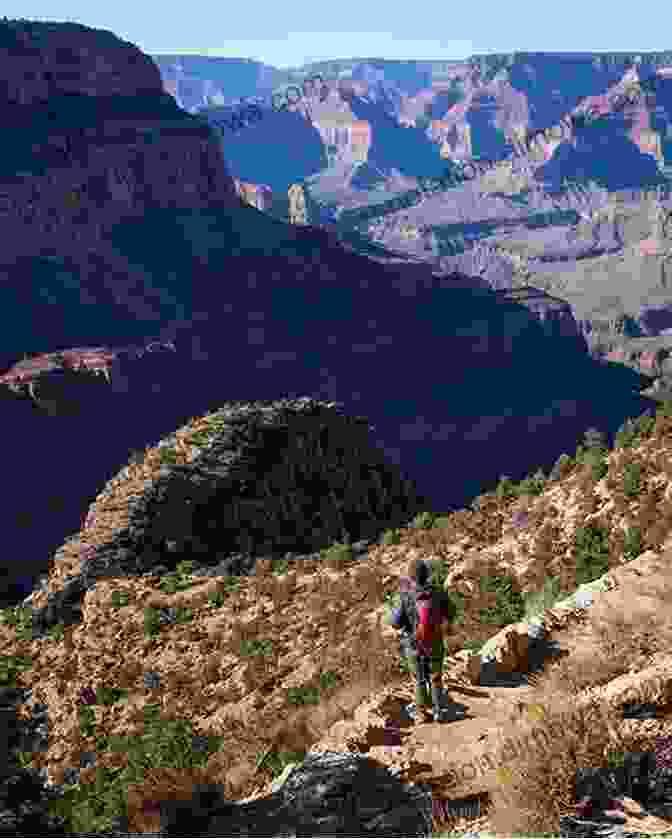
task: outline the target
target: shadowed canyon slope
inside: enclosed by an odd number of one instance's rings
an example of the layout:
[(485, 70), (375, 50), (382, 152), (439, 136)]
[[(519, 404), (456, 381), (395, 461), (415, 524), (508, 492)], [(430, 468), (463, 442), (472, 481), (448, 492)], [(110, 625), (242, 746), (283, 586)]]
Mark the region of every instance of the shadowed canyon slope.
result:
[[(159, 74), (149, 57), (110, 34), (74, 24), (2, 23), (0, 29), (4, 80), (0, 108), (15, 143), (2, 157), (0, 228), (4, 244), (0, 267), (2, 373), (28, 356), (85, 348), (120, 348), (170, 341), (175, 351), (120, 357), (111, 367), (111, 385), (101, 376), (51, 374), (37, 377), (34, 398), (4, 388), (1, 425), (8, 441), (5, 469), (12, 482), (4, 510), (8, 582), (46, 572), (50, 554), (79, 526), (86, 507), (134, 449), (143, 449), (191, 418), (222, 402), (308, 396), (343, 402), (347, 413), (365, 416), (374, 425), (377, 444), (417, 487), (433, 510), (462, 505), (506, 473), (518, 478), (541, 463), (550, 466), (591, 424), (612, 432), (629, 416), (638, 415), (651, 403), (636, 393), (641, 378), (631, 371), (607, 369), (591, 360), (566, 315), (541, 318), (534, 306), (506, 299), (473, 279), (433, 275), (430, 266), (386, 258), (368, 259), (341, 245), (323, 230), (284, 225), (242, 204), (212, 132), (163, 93)], [(40, 392), (49, 399), (50, 411), (39, 405)]]

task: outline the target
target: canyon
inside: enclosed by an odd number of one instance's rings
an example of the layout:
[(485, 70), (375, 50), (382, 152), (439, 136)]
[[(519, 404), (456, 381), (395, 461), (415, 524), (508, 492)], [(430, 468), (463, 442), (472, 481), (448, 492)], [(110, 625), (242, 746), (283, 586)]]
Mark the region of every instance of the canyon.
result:
[[(228, 138), (198, 113), (199, 85), (190, 104), (178, 72), (166, 80), (155, 60), (113, 34), (79, 25), (0, 20), (0, 101), (9, 144), (0, 173), (2, 253), (0, 260), (0, 414), (6, 445), (4, 605), (34, 608), (2, 611), (2, 710), (7, 730), (16, 703), (33, 703), (13, 725), (0, 775), (0, 830), (64, 836), (43, 821), (47, 777), (55, 799), (73, 776), (83, 795), (95, 769), (120, 769), (112, 740), (82, 739), (105, 732), (163, 748), (149, 711), (200, 723), (183, 751), (212, 752), (209, 734), (226, 739), (206, 771), (160, 765), (126, 789), (133, 830), (213, 833), (261, 831), (273, 819), (279, 836), (309, 817), (325, 832), (342, 821), (344, 807), (329, 808), (346, 784), (368, 789), (354, 833), (427, 836), (434, 793), (456, 798), (436, 781), (443, 768), (421, 730), (398, 756), (373, 742), (388, 717), (400, 718), (405, 694), (387, 695), (400, 667), (382, 619), (410, 555), (441, 550), (453, 566), (445, 584), (469, 598), (450, 653), (491, 636), (474, 589), (484, 570), (511, 571), (526, 595), (547, 567), (577, 581), (579, 561), (567, 562), (584, 526), (613, 526), (613, 564), (620, 563), (634, 524), (646, 553), (631, 569), (609, 568), (631, 603), (632, 579), (664, 575), (670, 504), (664, 482), (669, 415), (641, 425), (637, 452), (653, 480), (641, 502), (620, 496), (624, 452), (613, 452), (598, 501), (596, 464), (560, 460), (592, 426), (610, 443), (625, 420), (657, 405), (642, 390), (666, 370), (668, 222), (664, 191), (642, 195), (650, 151), (627, 151), (644, 158), (637, 193), (614, 212), (612, 191), (592, 187), (551, 195), (527, 163), (528, 191), (485, 190), (479, 178), (459, 186), (459, 202), (444, 190), (411, 195), (447, 161), (439, 152), (477, 151), (478, 130), (458, 140), (419, 138), (412, 103), (436, 83), (444, 119), (461, 84), (475, 109), (476, 91), (489, 86), (511, 104), (510, 131), (527, 119), (502, 74), (532, 67), (531, 100), (556, 58), (444, 66), (442, 83), (405, 65), (382, 71), (369, 62), (351, 62), (351, 81), (335, 84), (323, 101), (272, 114)], [(260, 764), (295, 738), (335, 753), (296, 766), (274, 798), (256, 783), (274, 773)], [(317, 678), (325, 693), (343, 678), (349, 706), (320, 707), (323, 742), (300, 713), (283, 734), (288, 708)], [(527, 626), (507, 626), (495, 646), (451, 673), (476, 680), (514, 668), (512, 638), (530, 634)], [(498, 476), (517, 478), (554, 466), (541, 498), (508, 503)], [(229, 62), (248, 87), (272, 95), (281, 77), (251, 62)], [(367, 227), (356, 218), (376, 204), (372, 183), (401, 203)], [(247, 653), (267, 649), (267, 632), (284, 647), (277, 673)], [(624, 65), (582, 58), (600, 83), (622, 79)], [(559, 264), (603, 266), (601, 288), (595, 276), (556, 278)], [(617, 668), (626, 655), (608, 655), (589, 637), (589, 656)], [(88, 821), (123, 836), (123, 823), (96, 811)], [(376, 664), (359, 685), (353, 650)], [(538, 531), (531, 558), (517, 513)], [(472, 755), (494, 727), (492, 717), (469, 744)], [(443, 536), (425, 523), (429, 511), (443, 512)], [(39, 804), (19, 808), (10, 781)], [(165, 817), (164, 808), (183, 798), (183, 819)], [(287, 551), (279, 578), (267, 552)], [(207, 94), (219, 108), (226, 98), (212, 79)], [(393, 146), (397, 132), (416, 132), (414, 144)], [(333, 198), (347, 174), (350, 205)], [(474, 240), (468, 248), (442, 248), (458, 235)], [(581, 557), (582, 572), (594, 580), (596, 559)], [(492, 792), (492, 777), (460, 792)], [(338, 649), (338, 661), (320, 658), (323, 642)], [(569, 616), (548, 614), (549, 635)], [(312, 798), (327, 802), (316, 816), (305, 803)], [(644, 694), (647, 673), (628, 677)], [(112, 707), (126, 687), (134, 702)], [(409, 529), (387, 532), (419, 512)], [(406, 785), (428, 774), (433, 787)], [(662, 593), (649, 615), (665, 612)], [(332, 124), (320, 103), (339, 111)], [(371, 752), (364, 763), (345, 751)], [(228, 800), (217, 802), (216, 777)], [(184, 693), (202, 708), (187, 708)]]
[[(244, 81), (241, 64), (235, 60), (185, 56), (154, 56), (164, 83), (185, 109), (208, 118), (216, 112), (234, 113), (242, 102), (257, 102), (262, 118), (233, 133), (223, 128), (222, 152), (233, 172), (251, 184), (264, 183), (264, 198), (251, 201), (274, 216), (288, 218), (287, 188), (304, 191), (307, 223), (329, 226), (351, 241), (354, 234), (438, 268), (486, 278), (495, 288), (528, 283), (566, 300), (582, 323), (594, 357), (646, 357), (642, 331), (628, 336), (604, 326), (622, 318), (639, 323), (648, 306), (664, 306), (668, 298), (670, 262), (669, 219), (671, 206), (668, 177), (672, 160), (672, 54), (517, 53), (450, 62), (360, 60), (313, 63), (286, 72), (248, 61)], [(299, 100), (280, 114), (269, 103)], [(602, 288), (608, 274), (611, 292), (605, 297)], [(637, 370), (649, 376), (652, 368), (645, 364)]]
[[(196, 415), (225, 402), (311, 396), (339, 402), (374, 425), (376, 443), (435, 510), (462, 505), (503, 473), (516, 477), (543, 463), (548, 467), (591, 425), (612, 431), (656, 402), (637, 393), (647, 382), (638, 372), (592, 360), (567, 305), (533, 292), (526, 301), (509, 298), (483, 280), (379, 249), (367, 256), (332, 232), (311, 224), (287, 224), (249, 205), (239, 194), (243, 173), (233, 175), (222, 154), (221, 141), (202, 119), (181, 109), (164, 87), (159, 69), (150, 57), (112, 35), (75, 24), (47, 24), (2, 22), (3, 114), (17, 142), (5, 156), (0, 188), (7, 208), (0, 218), (5, 247), (0, 265), (3, 325), (0, 354), (4, 375), (26, 358), (51, 359), (54, 353), (93, 349), (116, 357), (110, 378), (34, 365), (35, 387), (2, 388), (2, 424), (12, 442), (5, 466), (14, 479), (6, 510), (8, 603), (21, 598), (23, 587), (48, 569), (51, 555), (80, 524), (84, 511), (101, 486), (128, 458)], [(131, 357), (119, 348), (169, 342), (172, 350)]]

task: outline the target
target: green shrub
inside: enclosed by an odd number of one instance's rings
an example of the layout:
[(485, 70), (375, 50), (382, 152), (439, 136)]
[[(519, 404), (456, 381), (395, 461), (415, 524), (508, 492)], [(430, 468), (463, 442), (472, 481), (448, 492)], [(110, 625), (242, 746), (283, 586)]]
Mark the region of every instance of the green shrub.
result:
[(189, 578), (193, 568), (193, 561), (189, 560), (184, 560), (177, 564), (175, 571), (169, 573), (162, 578), (160, 584), (161, 590), (168, 594), (172, 594), (179, 590), (184, 590), (189, 588), (194, 584)]
[(226, 597), (225, 593), (221, 591), (217, 591), (208, 595), (208, 603), (214, 608), (220, 608), (224, 604)]
[(192, 573), (194, 563), (190, 560), (181, 560), (176, 566), (176, 573), (182, 576), (186, 576)]
[(625, 464), (624, 471), (623, 486), (624, 494), (628, 497), (634, 497), (638, 495), (641, 489), (641, 464), (637, 463)]
[(665, 400), (657, 406), (656, 415), (663, 417), (672, 417), (672, 400)]
[(515, 485), (508, 476), (502, 475), (497, 486), (495, 491), (498, 499), (502, 500), (516, 498), (516, 493)]
[(208, 433), (205, 431), (199, 431), (191, 434), (188, 441), (191, 445), (201, 448), (205, 447), (211, 440), (213, 435)]
[(174, 572), (163, 576), (160, 582), (160, 587), (163, 592), (167, 594), (174, 594), (176, 591), (190, 588), (192, 585), (191, 581), (184, 579)]
[(630, 448), (635, 445), (638, 439), (638, 429), (635, 420), (628, 418), (619, 429), (615, 438), (616, 445), (620, 448)]
[(33, 761), (33, 752), (30, 752), (16, 749), (12, 751), (13, 755), (16, 760), (17, 764), (22, 768), (26, 768), (31, 766)]
[(287, 765), (291, 763), (302, 763), (307, 753), (304, 751), (293, 752), (289, 751), (282, 751), (268, 750), (259, 757), (257, 764), (257, 771), (263, 767), (269, 769), (274, 777), (281, 775)]
[(241, 650), (240, 654), (243, 656), (266, 655), (271, 655), (273, 646), (272, 640), (268, 639), (243, 639), (241, 642)]
[(641, 529), (638, 527), (634, 527), (626, 529), (623, 552), (624, 558), (627, 561), (634, 559), (642, 553), (642, 540)]
[(227, 593), (238, 591), (240, 586), (240, 577), (230, 576), (232, 577), (225, 577), (223, 581), (219, 584), (225, 589), (216, 591), (208, 596), (208, 603), (215, 608), (221, 607), (225, 603)]
[(325, 671), (320, 674), (319, 680), (320, 684), (320, 690), (327, 690), (334, 687), (338, 683), (339, 679), (338, 675), (332, 671)]
[(386, 545), (395, 545), (401, 543), (401, 533), (400, 529), (389, 529), (384, 532), (381, 538), (381, 544)]
[(339, 561), (347, 561), (352, 559), (352, 545), (338, 542), (320, 552), (324, 560), (329, 559)]
[(546, 484), (546, 479), (541, 470), (538, 470), (533, 476), (523, 479), (514, 491), (517, 496), (529, 495), (538, 496), (544, 491)]
[(576, 582), (577, 586), (590, 582), (598, 578), (608, 571), (609, 565), (609, 557), (608, 534), (606, 529), (590, 523), (587, 527), (578, 528), (575, 535), (575, 554), (577, 565), (576, 573), (577, 577)]
[(5, 687), (16, 687), (16, 675), (21, 671), (29, 670), (32, 666), (32, 661), (29, 657), (12, 655), (0, 657), (0, 686)]
[[(205, 765), (210, 756), (221, 747), (222, 737), (207, 737), (206, 749), (193, 749), (191, 722), (185, 721), (166, 721), (159, 718), (159, 705), (150, 705), (145, 708), (145, 731), (140, 737), (114, 735), (109, 738), (98, 738), (97, 751), (127, 752), (129, 760), (126, 766), (112, 769), (102, 767), (96, 771), (95, 780), (89, 783), (66, 787), (63, 797), (49, 803), (49, 812), (65, 819), (69, 833), (82, 833), (88, 835), (113, 831), (115, 817), (127, 815), (125, 791), (131, 783), (142, 783), (148, 768), (162, 767), (179, 769)], [(96, 727), (91, 725), (91, 714), (79, 715), (85, 729), (90, 732)], [(79, 709), (92, 712), (92, 708)]]
[(600, 459), (596, 458), (595, 462), (591, 463), (592, 475), (593, 480), (598, 481), (605, 477), (608, 473), (608, 463), (605, 458)]
[(160, 462), (164, 465), (177, 465), (177, 454), (175, 448), (166, 447), (162, 447), (159, 451)]
[(6, 609), (0, 610), (0, 622), (6, 623), (14, 627), (18, 638), (22, 640), (32, 640), (32, 609), (29, 607), (23, 607), (17, 606)]
[(49, 637), (58, 642), (59, 642), (63, 639), (64, 635), (65, 624), (63, 622), (59, 622), (48, 629), (48, 633)]
[(130, 598), (128, 592), (125, 592), (117, 590), (112, 593), (111, 598), (111, 605), (114, 609), (122, 607), (128, 605)]
[[(635, 419), (630, 418), (625, 421), (617, 433), (616, 438), (616, 444), (622, 448), (630, 448), (643, 438), (649, 437), (655, 424), (655, 418), (650, 411), (645, 411), (639, 418)], [(663, 406), (663, 412), (670, 409)]]
[(448, 576), (449, 570), (446, 560), (437, 560), (432, 563), (432, 569), (431, 579), (432, 585), (442, 589), (446, 578)]
[(432, 528), (436, 519), (435, 514), (426, 511), (419, 514), (412, 521), (411, 527), (415, 529), (428, 529)]
[(305, 704), (318, 704), (320, 700), (320, 691), (325, 691), (333, 687), (338, 683), (339, 679), (338, 675), (331, 671), (326, 671), (320, 674), (319, 681), (319, 686), (305, 686), (288, 688), (287, 693), (287, 697), (290, 704), (298, 705)]
[(154, 637), (160, 633), (160, 621), (158, 608), (148, 607), (144, 611), (144, 619), (143, 623), (144, 633), (146, 637)]
[(112, 705), (119, 701), (128, 695), (128, 689), (115, 688), (104, 686), (99, 686), (96, 690), (96, 703), (103, 705)]
[(464, 607), (465, 596), (459, 592), (455, 591), (447, 591), (446, 593), (449, 599), (455, 608), (456, 612), (453, 622), (454, 625), (458, 625), (462, 623), (464, 618), (465, 606)]
[(554, 604), (561, 596), (559, 576), (545, 579), (543, 589), (539, 592), (531, 593), (524, 596), (525, 606), (525, 619), (528, 620), (541, 614), (547, 609), (551, 608)]
[(317, 687), (311, 686), (303, 686), (301, 687), (292, 687), (288, 688), (287, 693), (288, 702), (295, 705), (310, 704), (319, 704), (319, 691)]
[(608, 464), (606, 458), (608, 453), (606, 449), (596, 447), (588, 448), (579, 447), (577, 450), (577, 461), (591, 467), (592, 476), (595, 481), (602, 479), (608, 472)]
[(623, 767), (625, 762), (625, 754), (621, 751), (610, 751), (607, 756), (607, 764), (609, 768), (614, 769)]
[(637, 421), (639, 435), (643, 438), (649, 437), (655, 424), (655, 417), (651, 413), (649, 409), (641, 415)]
[(289, 561), (286, 559), (273, 559), (271, 565), (272, 573), (276, 575), (281, 576), (287, 573), (289, 568)]
[(526, 612), (522, 594), (514, 589), (514, 581), (510, 575), (481, 578), (480, 584), (482, 592), (493, 592), (497, 594), (496, 606), (481, 609), (480, 613), (482, 622), (488, 624), (506, 625), (520, 621)]
[(175, 618), (175, 623), (180, 624), (184, 624), (190, 622), (194, 617), (193, 610), (188, 607), (178, 607)]
[(79, 721), (79, 729), (82, 736), (87, 737), (92, 736), (95, 730), (95, 714), (94, 709), (90, 706), (79, 706), (77, 710)]
[(479, 653), (485, 643), (477, 640), (469, 640), (464, 642), (464, 648), (474, 655)]

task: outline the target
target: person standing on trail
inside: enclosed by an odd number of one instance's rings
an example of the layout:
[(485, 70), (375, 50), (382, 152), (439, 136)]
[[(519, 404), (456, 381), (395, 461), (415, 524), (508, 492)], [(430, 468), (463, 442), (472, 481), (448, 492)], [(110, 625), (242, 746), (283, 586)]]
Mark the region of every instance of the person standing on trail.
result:
[(416, 677), (416, 696), (417, 720), (425, 722), (440, 721), (441, 717), (442, 674), (445, 651), (442, 629), (444, 622), (452, 623), (456, 614), (456, 609), (446, 592), (433, 587), (431, 581), (431, 566), (425, 561), (416, 559), (410, 563), (407, 576), (400, 579), (401, 604), (393, 613), (391, 624), (401, 631), (401, 649)]

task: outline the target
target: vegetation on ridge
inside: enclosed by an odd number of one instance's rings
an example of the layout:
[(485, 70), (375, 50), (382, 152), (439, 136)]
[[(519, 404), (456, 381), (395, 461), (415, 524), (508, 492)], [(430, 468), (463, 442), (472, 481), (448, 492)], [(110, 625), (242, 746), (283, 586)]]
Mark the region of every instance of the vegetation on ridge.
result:
[[(306, 753), (334, 722), (344, 718), (374, 691), (404, 678), (403, 664), (375, 625), (363, 630), (356, 643), (324, 648), (323, 640), (352, 638), (351, 617), (360, 620), (383, 604), (385, 611), (395, 603), (397, 580), (375, 551), (355, 562), (349, 544), (338, 544), (323, 553), (323, 562), (261, 561), (254, 576), (204, 580), (192, 576), (188, 561), (151, 585), (157, 598), (122, 579), (100, 584), (96, 598), (107, 597), (107, 620), (98, 619), (102, 601), (87, 603), (90, 627), (102, 651), (108, 643), (130, 663), (141, 649), (147, 661), (162, 644), (197, 644), (204, 651), (196, 670), (177, 671), (165, 695), (155, 683), (140, 706), (131, 673), (122, 672), (120, 662), (99, 672), (92, 666), (71, 717), (64, 700), (55, 732), (67, 754), (62, 764), (79, 765), (70, 754), (71, 725), (78, 726), (77, 750), (96, 754), (98, 766), (86, 768), (53, 809), (63, 815), (72, 831), (95, 833), (111, 829), (125, 815), (131, 831), (156, 829), (160, 800), (189, 799), (195, 784), (218, 783), (232, 800), (250, 794)], [(672, 526), (672, 508), (660, 483), (672, 479), (669, 459), (672, 404), (664, 404), (656, 414), (625, 422), (609, 452), (603, 435), (590, 428), (574, 456), (562, 455), (547, 477), (539, 471), (516, 484), (503, 476), (496, 491), (479, 496), (470, 508), (439, 515), (426, 511), (407, 526), (382, 534), (379, 549), (393, 557), (412, 547), (434, 560), (435, 581), (441, 585), (458, 557), (472, 553), (483, 561), (482, 590), (492, 597), (492, 605), (481, 611), (481, 624), (468, 623), (472, 602), (455, 590), (448, 593), (459, 607), (454, 648), (476, 652), (497, 628), (550, 607), (559, 598), (646, 550), (660, 551)], [(490, 817), (498, 833), (509, 835), (557, 830), (558, 808), (571, 809), (576, 765), (598, 765), (609, 754), (653, 743), (642, 734), (615, 737), (613, 710), (572, 706), (569, 700), (587, 686), (604, 683), (636, 665), (641, 670), (656, 652), (668, 649), (672, 630), (663, 612), (645, 618), (617, 615), (594, 629), (606, 653), (587, 662), (562, 660), (538, 681), (544, 721), (518, 722), (525, 737), (537, 726), (563, 724), (550, 749), (530, 745), (519, 762), (506, 760), (511, 780), (492, 801)], [(0, 685), (31, 685), (40, 694), (45, 661), (71, 645), (77, 628), (56, 626), (47, 640), (32, 640), (29, 608), (0, 612)], [(206, 729), (207, 707), (186, 719), (181, 680), (186, 677), (190, 693), (214, 699), (213, 709), (231, 701), (219, 680), (229, 678), (228, 659), (240, 668), (245, 698), (273, 684), (267, 705), (254, 714), (254, 724), (218, 715), (216, 735)], [(266, 620), (235, 626), (225, 639), (218, 629), (216, 653), (209, 654), (214, 636), (203, 632), (226, 605), (238, 611), (247, 603), (266, 604)], [(489, 572), (484, 551), (508, 537), (529, 561), (525, 578)], [(282, 653), (299, 643), (307, 643), (317, 666), (287, 687), (277, 669)], [(305, 632), (290, 631), (292, 600), (300, 577), (316, 589), (301, 594), (309, 614)], [(48, 765), (53, 754), (16, 755), (24, 765)], [(137, 651), (118, 632), (132, 630), (136, 613), (140, 619)], [(569, 533), (562, 503), (568, 497), (577, 515)], [(283, 708), (269, 700), (285, 690)], [(534, 798), (534, 813), (526, 810), (525, 795)], [(672, 583), (663, 579), (664, 598)], [(328, 572), (339, 571), (338, 583)], [(125, 735), (114, 732), (117, 721)], [(607, 492), (611, 507), (602, 503)]]

